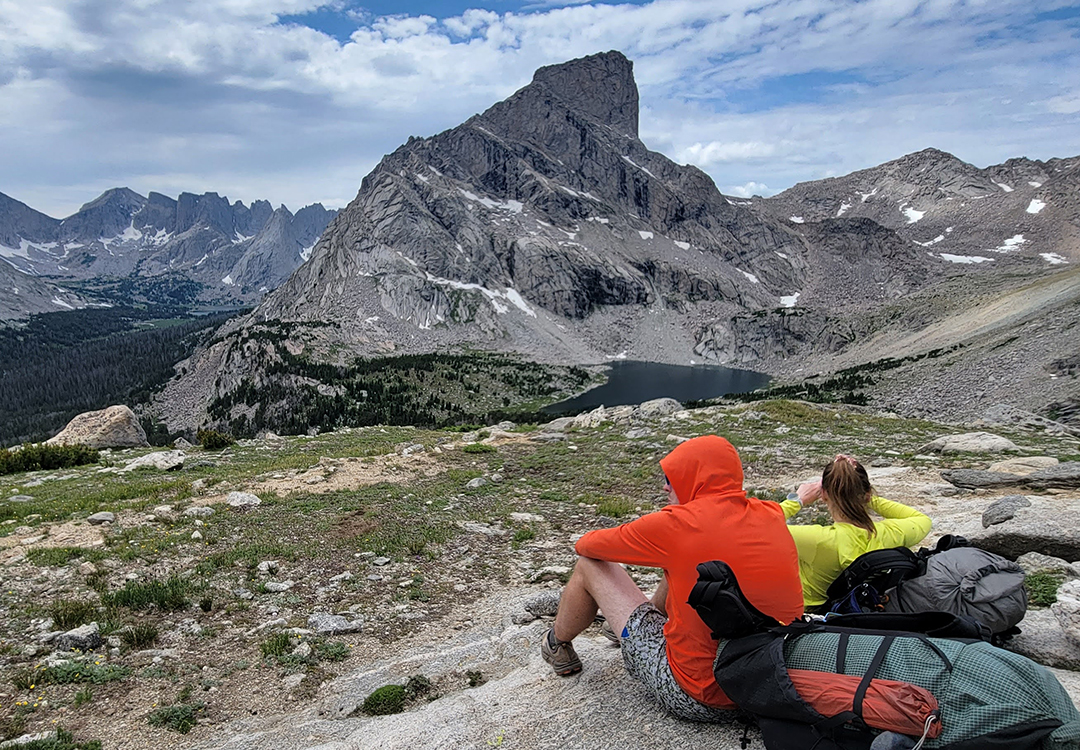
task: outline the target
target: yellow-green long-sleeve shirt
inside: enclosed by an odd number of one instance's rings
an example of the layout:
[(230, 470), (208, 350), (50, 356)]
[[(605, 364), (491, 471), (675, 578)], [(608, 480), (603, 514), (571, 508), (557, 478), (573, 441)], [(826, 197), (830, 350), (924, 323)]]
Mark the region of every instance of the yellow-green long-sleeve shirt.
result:
[[(866, 530), (848, 523), (837, 522), (830, 526), (808, 525), (789, 525), (789, 530), (796, 544), (805, 606), (810, 607), (825, 603), (829, 586), (854, 560), (867, 551), (905, 546), (909, 547), (919, 542), (929, 533), (932, 521), (928, 516), (905, 505), (874, 496), (868, 507), (884, 519), (874, 522), (876, 532), (872, 537)], [(797, 500), (786, 500), (780, 504), (787, 519), (796, 515), (802, 507)]]

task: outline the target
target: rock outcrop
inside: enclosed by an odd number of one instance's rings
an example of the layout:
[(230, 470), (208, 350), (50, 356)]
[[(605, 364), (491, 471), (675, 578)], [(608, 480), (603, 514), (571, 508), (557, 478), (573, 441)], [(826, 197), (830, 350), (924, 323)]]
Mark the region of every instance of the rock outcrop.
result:
[(72, 419), (64, 429), (46, 442), (54, 445), (79, 444), (98, 449), (109, 448), (148, 447), (146, 435), (134, 413), (127, 406), (117, 405), (97, 411), (83, 413)]

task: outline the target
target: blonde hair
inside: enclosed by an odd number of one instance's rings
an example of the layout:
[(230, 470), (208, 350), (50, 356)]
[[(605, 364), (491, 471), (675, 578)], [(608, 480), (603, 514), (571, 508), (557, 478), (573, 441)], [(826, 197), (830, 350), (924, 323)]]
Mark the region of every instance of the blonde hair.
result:
[(830, 508), (834, 508), (852, 524), (867, 531), (871, 537), (876, 533), (875, 525), (869, 514), (868, 506), (872, 495), (872, 487), (865, 468), (851, 456), (839, 453), (825, 468), (822, 475), (822, 492), (828, 501)]

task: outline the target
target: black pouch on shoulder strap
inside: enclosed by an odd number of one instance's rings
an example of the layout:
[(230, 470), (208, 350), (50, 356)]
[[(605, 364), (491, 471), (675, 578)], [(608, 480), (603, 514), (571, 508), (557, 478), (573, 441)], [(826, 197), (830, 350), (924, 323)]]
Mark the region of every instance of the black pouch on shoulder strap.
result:
[(709, 561), (696, 566), (699, 577), (689, 596), (688, 601), (712, 632), (714, 638), (732, 639), (760, 632), (778, 624), (776, 620), (757, 610), (744, 595), (731, 568), (724, 561)]

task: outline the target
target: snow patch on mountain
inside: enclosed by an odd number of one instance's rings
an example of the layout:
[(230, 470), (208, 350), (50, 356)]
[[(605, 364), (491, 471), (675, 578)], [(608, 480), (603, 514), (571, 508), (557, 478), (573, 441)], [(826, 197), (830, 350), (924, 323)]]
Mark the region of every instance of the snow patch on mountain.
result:
[(1030, 214), (1037, 214), (1047, 205), (1044, 201), (1037, 199), (1032, 199), (1027, 208), (1026, 207), (1026, 212)]
[(920, 211), (905, 205), (901, 205), (901, 212), (907, 217), (909, 225), (915, 223), (922, 219), (925, 215), (926, 211)]
[(1024, 244), (1027, 242), (1023, 234), (1017, 234), (1012, 237), (1005, 239), (1002, 244), (995, 248), (988, 249), (989, 252), (1008, 253), (1017, 250)]
[(985, 262), (992, 262), (992, 258), (980, 256), (962, 256), (944, 253), (941, 253), (939, 257), (948, 262), (960, 264), (979, 264)]

